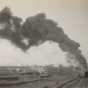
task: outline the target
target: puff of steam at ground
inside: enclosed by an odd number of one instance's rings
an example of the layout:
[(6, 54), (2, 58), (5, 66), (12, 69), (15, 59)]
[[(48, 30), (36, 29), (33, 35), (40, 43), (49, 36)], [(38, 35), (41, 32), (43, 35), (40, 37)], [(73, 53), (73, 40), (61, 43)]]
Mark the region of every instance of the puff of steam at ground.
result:
[[(37, 45), (35, 46), (42, 44), (40, 43), (44, 43), (46, 41), (52, 41), (58, 43), (58, 44), (60, 48), (63, 52), (67, 52), (69, 57), (69, 53), (70, 54), (74, 56), (74, 59), (78, 60), (78, 61), (80, 64), (81, 65), (86, 69), (87, 69), (87, 65), (85, 57), (82, 55), (80, 49), (79, 51), (80, 44), (72, 40), (66, 35), (61, 27), (59, 27), (57, 23), (52, 20), (47, 18), (45, 15), (46, 14), (41, 13), (31, 17), (28, 17), (22, 25), (21, 22), (22, 20), (19, 18), (11, 15), (11, 12), (7, 9), (9, 8), (5, 8), (5, 9), (1, 11), (0, 16), (0, 20), (1, 24), (2, 22), (6, 23), (6, 28), (5, 26), (4, 30), (0, 30), (0, 35), (1, 37), (9, 40), (18, 47), (24, 51), (28, 50), (31, 47)], [(28, 40), (27, 44), (26, 45), (23, 41), (24, 38)], [(14, 30), (10, 30), (12, 29), (12, 25), (14, 25), (14, 29), (16, 30), (12, 31)]]
[[(57, 66), (61, 64), (61, 65), (65, 66), (69, 66), (70, 64), (66, 61), (65, 54), (65, 53), (61, 51), (61, 50), (58, 46), (58, 44), (53, 42), (51, 43), (48, 41), (47, 41), (44, 43), (38, 46), (34, 46), (29, 49), (26, 53), (24, 53), (19, 49), (15, 48), (8, 40), (4, 39), (0, 39), (0, 53), (1, 51), (0, 58), (0, 65), (5, 66), (11, 66), (15, 65), (16, 67), (16, 65), (20, 66), (33, 65), (40, 65), (44, 66), (45, 65), (49, 65), (51, 64)], [(58, 59), (59, 57), (59, 61)]]

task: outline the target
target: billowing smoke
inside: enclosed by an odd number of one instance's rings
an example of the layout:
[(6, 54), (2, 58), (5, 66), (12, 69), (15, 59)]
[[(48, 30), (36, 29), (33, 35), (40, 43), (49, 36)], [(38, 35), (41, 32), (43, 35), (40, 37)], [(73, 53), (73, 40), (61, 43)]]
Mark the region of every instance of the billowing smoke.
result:
[(59, 46), (63, 52), (67, 52), (69, 57), (69, 53), (70, 54), (74, 56), (74, 59), (78, 60), (79, 62), (83, 67), (83, 68), (87, 69), (87, 64), (86, 60), (83, 55), (82, 56), (80, 49), (79, 51), (80, 44), (76, 42), (75, 41), (70, 39), (64, 32), (62, 28), (58, 26), (58, 24), (52, 20), (47, 18), (45, 15), (46, 14), (41, 13), (34, 16), (30, 17), (27, 18), (24, 23), (22, 23), (22, 19), (18, 17), (12, 15), (8, 7), (4, 8), (0, 13), (0, 23), (2, 27), (1, 26), (0, 33), (0, 37), (3, 38), (7, 39), (9, 40), (19, 48), (26, 52), (29, 48), (36, 45), (37, 46), (46, 41), (52, 41), (58, 43)]

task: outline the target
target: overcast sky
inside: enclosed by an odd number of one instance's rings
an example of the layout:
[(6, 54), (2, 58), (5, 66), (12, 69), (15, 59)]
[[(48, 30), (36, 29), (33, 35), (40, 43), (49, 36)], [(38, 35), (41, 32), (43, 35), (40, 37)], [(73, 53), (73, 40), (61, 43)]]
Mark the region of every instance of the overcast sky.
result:
[[(4, 8), (5, 6), (9, 6), (11, 9), (14, 15), (16, 15), (22, 17), (24, 19), (28, 17), (28, 16), (32, 16), (36, 14), (41, 12), (46, 13), (47, 17), (52, 19), (58, 22), (59, 26), (61, 26), (67, 35), (72, 39), (80, 43), (82, 51), (85, 57), (88, 58), (88, 23), (88, 1), (86, 0), (0, 0), (0, 10)], [(0, 43), (0, 65), (23, 65), (38, 64), (42, 65), (49, 64), (56, 64), (61, 63), (67, 66), (64, 53), (61, 50), (56, 43), (49, 43), (48, 41), (41, 45), (37, 47), (32, 47), (28, 52), (24, 54), (20, 49), (18, 49), (8, 41), (6, 40), (2, 40), (1, 38)]]

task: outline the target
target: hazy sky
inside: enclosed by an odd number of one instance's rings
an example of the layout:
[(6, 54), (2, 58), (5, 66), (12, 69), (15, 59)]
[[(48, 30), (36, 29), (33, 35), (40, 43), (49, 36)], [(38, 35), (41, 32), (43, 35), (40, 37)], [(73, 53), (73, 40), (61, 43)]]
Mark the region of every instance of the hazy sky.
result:
[[(16, 15), (22, 17), (24, 19), (28, 17), (36, 14), (40, 12), (46, 13), (47, 17), (52, 19), (58, 22), (59, 26), (61, 26), (65, 32), (66, 33), (67, 33), (70, 38), (80, 43), (82, 51), (86, 58), (88, 58), (88, 54), (87, 56), (88, 50), (88, 8), (88, 1), (86, 0), (0, 0), (0, 10), (6, 6), (9, 6), (11, 9), (14, 15)], [(60, 49), (56, 43), (54, 43), (50, 44), (49, 42), (45, 42), (45, 43), (38, 47), (33, 47), (26, 53), (25, 54), (21, 51), (12, 45), (6, 40), (0, 40), (0, 65), (17, 65), (37, 64), (53, 64), (61, 63), (65, 64), (65, 56), (62, 54), (64, 54)], [(60, 59), (61, 58), (63, 59)]]

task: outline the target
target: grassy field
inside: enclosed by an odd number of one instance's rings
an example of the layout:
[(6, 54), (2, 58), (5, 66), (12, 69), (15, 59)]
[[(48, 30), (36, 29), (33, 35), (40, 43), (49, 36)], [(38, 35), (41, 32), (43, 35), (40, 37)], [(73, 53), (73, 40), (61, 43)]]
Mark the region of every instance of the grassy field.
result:
[(77, 76), (77, 72), (75, 72), (70, 69), (59, 69), (59, 70), (55, 72), (55, 70), (50, 70), (50, 72), (48, 68), (48, 72), (44, 73), (43, 71), (43, 73), (39, 73), (35, 71), (36, 72), (27, 71), (29, 72), (23, 72), (11, 71), (14, 69), (10, 68), (9, 67), (9, 71), (7, 68), (1, 68), (0, 71), (0, 88), (59, 88), (57, 87), (66, 81), (73, 79)]

